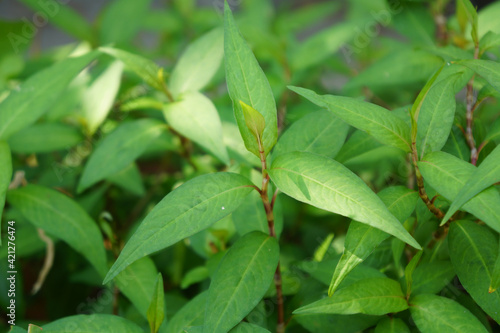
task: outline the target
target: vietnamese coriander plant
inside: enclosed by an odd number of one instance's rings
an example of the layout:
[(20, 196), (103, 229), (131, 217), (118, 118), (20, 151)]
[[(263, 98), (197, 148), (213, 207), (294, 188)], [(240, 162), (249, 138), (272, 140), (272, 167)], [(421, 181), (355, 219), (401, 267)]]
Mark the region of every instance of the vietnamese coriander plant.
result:
[[(463, 333), (500, 332), (500, 109), (497, 102), (500, 95), (500, 2), (478, 11), (470, 0), (320, 2), (295, 8), (290, 1), (277, 4), (267, 0), (214, 2), (214, 8), (198, 7), (194, 1), (172, 1), (163, 9), (150, 9), (151, 1), (112, 0), (92, 25), (69, 6), (55, 1), (20, 1), (81, 42), (57, 48), (28, 61), (23, 55), (32, 41), (24, 33), (38, 21), (0, 22), (8, 41), (0, 44), (0, 212), (2, 216), (2, 277), (0, 302), (6, 315), (0, 322), (15, 332), (157, 332), (165, 333), (286, 332)], [(133, 43), (139, 30), (158, 33), (158, 44), (150, 49)]]

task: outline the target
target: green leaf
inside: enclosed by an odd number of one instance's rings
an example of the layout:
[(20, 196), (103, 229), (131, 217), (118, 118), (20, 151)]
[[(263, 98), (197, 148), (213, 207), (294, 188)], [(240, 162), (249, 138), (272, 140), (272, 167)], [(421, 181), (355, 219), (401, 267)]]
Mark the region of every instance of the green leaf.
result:
[(208, 294), (208, 290), (200, 293), (179, 310), (168, 322), (168, 325), (163, 325), (160, 329), (160, 333), (165, 333), (184, 332), (184, 329), (191, 326), (202, 325), (204, 321), (205, 312), (203, 310), (205, 306)]
[(481, 164), (468, 179), (455, 198), (442, 221), (442, 225), (459, 209), (466, 203), (483, 190), (500, 181), (500, 144), (485, 158)]
[(210, 99), (200, 93), (194, 91), (185, 93), (179, 96), (178, 101), (166, 104), (163, 109), (163, 114), (169, 125), (182, 135), (192, 140), (226, 164), (229, 164), (229, 159), (226, 148), (223, 143), (222, 132), (222, 127), (218, 112)]
[(387, 209), (383, 203), (362, 180), (340, 163), (325, 157), (305, 152), (293, 152), (276, 157), (269, 171), (272, 180), (282, 192), (298, 200), (328, 211), (345, 216), (380, 229), (399, 238), (416, 248), (420, 249), (419, 245), (408, 233), (401, 224)]
[(329, 333), (348, 333), (360, 332), (373, 326), (377, 323), (379, 317), (359, 314), (353, 315), (343, 315), (321, 314), (305, 314), (303, 315), (294, 315), (294, 319), (309, 332), (320, 333), (328, 332)]
[(29, 324), (28, 329), (28, 333), (33, 333), (42, 332), (42, 328), (33, 324)]
[(253, 184), (243, 176), (232, 173), (215, 173), (201, 176), (187, 182), (164, 197), (147, 216), (125, 246), (120, 255), (106, 276), (104, 283), (108, 282), (129, 265), (139, 259), (154, 252), (169, 246), (206, 228), (233, 212), (253, 189)]
[(344, 164), (349, 161), (355, 158), (360, 156), (365, 153), (372, 151), (382, 146), (382, 144), (375, 140), (367, 133), (359, 130), (355, 130), (355, 132), (351, 135), (335, 157), (335, 160)]
[(24, 215), (27, 220), (37, 227), (42, 229), (48, 233), (64, 241), (70, 246), (85, 257), (94, 267), (101, 276), (104, 276), (107, 268), (106, 259), (102, 236), (100, 231), (96, 224), (84, 210), (75, 202), (60, 192), (37, 185), (27, 185), (26, 187), (10, 190), (7, 194), (7, 201)]
[(497, 307), (500, 303), (500, 289), (490, 293), (489, 288), (492, 277), (492, 273), (498, 253), (498, 242), (496, 238), (486, 227), (478, 225), (469, 221), (456, 221), (451, 224), (448, 239), (448, 244), (451, 260), (462, 285), (483, 310), (496, 321), (500, 323), (500, 314)]
[(294, 87), (290, 86), (289, 89), (306, 98), (317, 105), (329, 110), (350, 125), (359, 129), (369, 134), (382, 143), (399, 148), (407, 152), (411, 152), (410, 143), (410, 128), (404, 121), (386, 109), (376, 105), (351, 98), (342, 96), (324, 95), (317, 95), (314, 91), (298, 87)]
[(410, 333), (410, 330), (403, 320), (399, 318), (387, 317), (386, 317), (379, 322), (376, 327), (374, 333)]
[(0, 139), (5, 139), (14, 133), (32, 124), (39, 118), (49, 109), (65, 90), (72, 79), (90, 62), (96, 58), (99, 52), (92, 52), (82, 56), (68, 58), (36, 73), (21, 84), (20, 88), (13, 91), (0, 103)]
[(492, 273), (492, 276), (489, 289), (489, 293), (494, 292), (500, 287), (500, 245), (499, 247), (499, 252), (496, 259)]
[(405, 269), (405, 275), (404, 275), (406, 283), (406, 296), (408, 299), (411, 294), (413, 281), (413, 273), (423, 253), (423, 251), (418, 251), (413, 257), (408, 264)]
[[(236, 230), (240, 236), (253, 231), (259, 231), (266, 233), (269, 231), (267, 218), (260, 194), (256, 191), (250, 193), (242, 204), (233, 212), (232, 217)], [(275, 200), (275, 205), (273, 210), (275, 222), (275, 229), (278, 239), (283, 227), (283, 215), (280, 197), (279, 195)], [(249, 221), (253, 221), (250, 224)]]
[(439, 151), (446, 143), (454, 121), (456, 104), (455, 99), (454, 84), (458, 75), (455, 75), (440, 81), (431, 87), (424, 99), (418, 115), (417, 146), (421, 159), (427, 152)]
[[(434, 188), (438, 193), (451, 202), (455, 199), (469, 178), (476, 172), (477, 168), (471, 164), (452, 155), (442, 152), (433, 152), (425, 156), (424, 159), (418, 162), (419, 168), (426, 182)], [(464, 210), (474, 215), (481, 220), (500, 233), (500, 213), (496, 207), (500, 207), (500, 195), (496, 189), (492, 188), (483, 191), (474, 197), (462, 207)]]
[(143, 119), (122, 123), (112, 132), (106, 136), (91, 155), (85, 166), (83, 173), (78, 186), (79, 193), (101, 180), (122, 170), (137, 158), (145, 150), (149, 143), (161, 134), (165, 129), (165, 124), (156, 120), (150, 119)]
[(86, 126), (87, 130), (90, 135), (94, 134), (98, 127), (103, 123), (112, 107), (119, 89), (123, 67), (123, 63), (120, 61), (116, 61), (106, 66), (108, 67), (92, 82), (85, 92), (82, 98), (82, 109), (86, 122)]
[(370, 278), (358, 281), (336, 292), (332, 297), (328, 297), (302, 307), (292, 312), (295, 314), (309, 314), (313, 313), (336, 314), (355, 314), (359, 313), (373, 315), (383, 315), (383, 314), (403, 311), (409, 307), (400, 286), (398, 282), (388, 278), (383, 277), (381, 278)]
[(461, 305), (450, 299), (434, 295), (429, 295), (424, 294), (414, 297), (410, 302), (410, 311), (413, 319), (416, 325), (421, 332), (432, 333), (486, 333), (488, 332), (476, 317)]
[(359, 89), (365, 86), (374, 90), (382, 90), (386, 91), (392, 89), (398, 91), (406, 86), (410, 86), (424, 82), (430, 77), (443, 62), (441, 58), (428, 52), (422, 50), (406, 49), (403, 49), (392, 52), (383, 58), (377, 61), (348, 82), (344, 87), (344, 91), (350, 91), (354, 89)]
[(163, 279), (161, 273), (158, 273), (158, 276), (154, 290), (153, 296), (149, 307), (147, 313), (148, 322), (149, 322), (152, 333), (157, 333), (164, 319), (165, 315), (164, 288), (163, 290)]
[(350, 57), (353, 52), (349, 49), (343, 49), (344, 45), (354, 37), (356, 32), (354, 22), (345, 22), (325, 29), (314, 34), (295, 48), (291, 54), (290, 59), (290, 65), (293, 72), (304, 70), (312, 66), (319, 64), (323, 62), (340, 50), (342, 50), (345, 56)]
[(100, 25), (100, 44), (104, 45), (112, 43), (128, 43), (132, 41), (140, 28), (144, 20), (147, 16), (151, 2), (151, 0), (138, 1), (134, 0), (114, 0), (103, 10)]
[(117, 287), (131, 302), (142, 316), (147, 319), (148, 309), (151, 303), (152, 297), (155, 291), (154, 286), (158, 273), (154, 263), (150, 258), (145, 257), (130, 265), (126, 269), (116, 276), (115, 281)]
[(413, 279), (411, 295), (424, 294), (434, 294), (440, 292), (452, 279), (456, 274), (452, 264), (448, 261), (438, 261), (434, 262), (420, 262), (413, 273)]
[(214, 333), (227, 332), (244, 318), (259, 302), (265, 294), (272, 282), (279, 259), (279, 247), (276, 238), (257, 231), (245, 235), (234, 244), (225, 255), (213, 277), (210, 286), (205, 311), (204, 332)]
[(286, 153), (294, 151), (304, 151), (324, 155), (333, 159), (344, 144), (348, 132), (349, 126), (344, 122), (332, 113), (326, 110), (319, 111), (310, 113), (292, 124), (288, 130), (280, 137), (272, 153), (273, 157)]
[[(389, 237), (389, 234), (381, 230), (359, 222), (352, 221), (347, 232), (344, 244), (344, 251), (332, 277), (329, 290), (329, 296), (333, 294), (340, 284), (353, 269), (368, 257), (379, 244)], [(381, 191), (378, 195), (382, 201), (387, 207), (388, 211), (392, 214), (402, 223), (410, 216), (415, 209), (418, 198), (417, 192), (411, 190), (401, 186), (396, 187), (389, 187)]]
[(148, 84), (152, 87), (158, 90), (162, 91), (164, 82), (162, 81), (160, 73), (161, 69), (157, 64), (150, 60), (141, 56), (119, 49), (108, 47), (100, 47), (99, 50), (104, 53), (108, 54), (113, 57), (121, 61), (125, 64), (126, 68), (133, 72), (141, 78)]
[(62, 2), (50, 1), (24, 0), (20, 0), (25, 4), (31, 8), (36, 12), (47, 14), (49, 22), (78, 39), (85, 40), (92, 42), (94, 40), (92, 26), (87, 21), (87, 20), (69, 6)]
[(178, 61), (172, 72), (169, 83), (169, 88), (174, 96), (189, 91), (198, 91), (204, 88), (210, 81), (218, 69), (222, 60), (224, 52), (223, 43), (223, 32), (221, 28), (216, 28), (196, 40), (188, 46)]
[(131, 163), (126, 167), (122, 170), (117, 173), (115, 173), (105, 179), (109, 180), (112, 183), (138, 196), (142, 196), (145, 194), (145, 190), (143, 182), (142, 183), (141, 173), (139, 169), (135, 163)]
[(471, 35), (472, 39), (476, 45), (479, 44), (478, 29), (478, 16), (476, 11), (470, 0), (457, 0), (457, 18), (463, 32), (465, 30), (465, 26), (467, 21), (471, 24), (472, 28), (471, 31)]
[(500, 93), (500, 63), (493, 61), (489, 60), (473, 59), (463, 60), (456, 63), (467, 67), (471, 69), (482, 77), (492, 86)]
[(13, 152), (20, 153), (46, 153), (55, 151), (68, 149), (83, 141), (83, 137), (80, 131), (75, 127), (60, 123), (39, 123), (23, 129), (9, 137), (8, 142)]
[[(419, 4), (412, 5), (411, 3), (406, 2), (401, 4), (402, 8), (397, 14), (392, 16), (393, 24), (396, 30), (405, 36), (409, 38), (412, 42), (424, 45), (435, 45), (435, 25), (434, 20), (429, 10)], [(392, 18), (389, 16), (389, 22)], [(390, 15), (388, 11), (387, 14)]]
[(76, 332), (89, 333), (143, 333), (144, 331), (134, 323), (124, 318), (118, 316), (105, 314), (92, 314), (90, 315), (78, 315), (65, 317), (45, 325), (43, 325), (43, 332), (56, 333)]
[[(2, 213), (4, 208), (6, 196), (7, 191), (10, 184), (13, 172), (12, 167), (12, 161), (10, 149), (8, 144), (4, 141), (0, 141), (0, 162), (1, 160), (0, 167), (0, 231), (1, 229), (1, 221)], [(2, 243), (2, 238), (0, 234), (0, 246)]]
[(239, 324), (230, 331), (228, 332), (231, 333), (269, 333), (271, 332), (266, 329), (261, 327), (250, 323), (242, 322)]
[(181, 282), (181, 289), (185, 289), (192, 285), (193, 284), (206, 280), (209, 276), (209, 272), (206, 266), (200, 266), (195, 268), (194, 268), (185, 273), (183, 278)]
[(491, 49), (498, 49), (500, 46), (500, 34), (490, 31), (488, 31), (481, 39), (479, 45), (480, 50), (479, 55), (481, 55), (485, 52)]
[(312, 3), (298, 9), (291, 11), (283, 11), (282, 13), (278, 12), (278, 16), (275, 23), (276, 31), (282, 35), (290, 33), (302, 31), (304, 27), (312, 25), (324, 19), (330, 15), (332, 15), (340, 9), (341, 4), (334, 2), (326, 2), (324, 3)]
[(250, 106), (241, 101), (240, 100), (240, 105), (242, 109), (243, 115), (245, 120), (245, 124), (257, 141), (260, 149), (262, 146), (262, 136), (265, 129), (265, 120), (261, 113)]
[(271, 151), (277, 140), (277, 112), (273, 94), (270, 86), (264, 73), (260, 67), (252, 52), (239, 32), (228, 4), (225, 1), (224, 18), (224, 49), (226, 77), (229, 94), (233, 102), (233, 107), (236, 120), (247, 149), (259, 157), (259, 147), (252, 133), (247, 127), (240, 102), (241, 101), (247, 104), (262, 114), (265, 120), (266, 127), (262, 136), (265, 157)]

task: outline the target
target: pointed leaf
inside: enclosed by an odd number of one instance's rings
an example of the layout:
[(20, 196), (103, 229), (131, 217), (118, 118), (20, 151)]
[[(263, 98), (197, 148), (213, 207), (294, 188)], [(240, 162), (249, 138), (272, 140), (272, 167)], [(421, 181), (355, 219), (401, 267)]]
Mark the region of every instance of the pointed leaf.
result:
[(500, 289), (490, 293), (489, 287), (492, 277), (492, 273), (498, 253), (498, 242), (496, 238), (486, 227), (478, 225), (469, 221), (456, 221), (451, 224), (448, 239), (448, 244), (451, 260), (462, 285), (483, 310), (496, 321), (500, 323), (500, 314), (498, 310), (500, 303)]
[[(389, 237), (389, 234), (381, 230), (359, 222), (352, 221), (347, 232), (344, 244), (344, 251), (332, 277), (329, 290), (329, 296), (333, 294), (340, 284), (353, 269), (368, 257), (379, 244)], [(378, 195), (382, 201), (387, 207), (388, 211), (392, 214), (402, 223), (410, 216), (415, 209), (418, 198), (417, 192), (411, 190), (401, 186), (396, 187), (389, 187), (381, 191)]]
[[(316, 33), (298, 45), (293, 51), (290, 58), (290, 65), (293, 72), (305, 70), (309, 67), (320, 64), (336, 53), (340, 50), (348, 57), (352, 55), (352, 50), (348, 48), (344, 48), (346, 42), (350, 41), (356, 34), (355, 26), (353, 22), (345, 22), (322, 30)], [(302, 7), (300, 11), (304, 10)]]
[(239, 32), (228, 4), (225, 1), (224, 18), (224, 51), (227, 83), (229, 94), (233, 102), (234, 113), (243, 139), (248, 150), (259, 157), (259, 147), (253, 135), (246, 125), (242, 108), (239, 101), (242, 101), (260, 112), (264, 116), (266, 127), (262, 136), (262, 141), (266, 157), (275, 144), (277, 139), (277, 112), (273, 94), (270, 86), (264, 73), (260, 67), (252, 52)]
[(472, 39), (476, 45), (479, 43), (478, 30), (478, 16), (476, 10), (470, 1), (471, 0), (457, 0), (457, 17), (462, 29), (465, 30), (465, 22), (467, 21), (472, 25), (471, 34)]
[(83, 95), (82, 108), (84, 116), (86, 120), (86, 124), (89, 134), (94, 134), (98, 127), (103, 123), (112, 107), (119, 89), (123, 67), (123, 63), (120, 61), (114, 61), (113, 63), (109, 64), (103, 72), (92, 82)]
[(223, 43), (223, 32), (221, 28), (216, 28), (191, 43), (181, 56), (173, 70), (170, 79), (169, 87), (174, 96), (189, 91), (198, 91), (204, 88), (210, 81), (218, 69), (222, 60), (224, 52)]
[[(469, 178), (476, 172), (477, 168), (471, 164), (452, 155), (442, 152), (436, 152), (426, 155), (418, 164), (420, 170), (426, 182), (434, 188), (438, 193), (451, 202), (455, 199)], [(495, 207), (500, 207), (500, 195), (495, 188), (490, 188), (483, 191), (474, 197), (463, 206), (463, 210), (467, 211), (482, 220), (495, 230), (500, 232), (500, 211)]]
[(334, 296), (323, 299), (302, 307), (292, 312), (295, 314), (309, 314), (313, 313), (336, 314), (355, 314), (359, 313), (373, 315), (383, 315), (383, 314), (403, 311), (409, 307), (400, 286), (398, 282), (388, 278), (370, 278), (358, 281), (346, 287), (341, 289)]
[(28, 185), (24, 187), (9, 191), (7, 195), (7, 201), (18, 210), (35, 226), (66, 242), (70, 246), (85, 257), (94, 267), (101, 276), (104, 276), (107, 268), (103, 239), (100, 231), (96, 224), (86, 212), (75, 202), (63, 194), (54, 190), (37, 185)]
[(154, 293), (154, 284), (157, 278), (158, 272), (153, 261), (150, 258), (146, 257), (135, 262), (115, 277), (116, 286), (120, 290), (122, 294), (126, 296), (136, 308), (141, 315), (145, 318), (147, 318), (147, 312), (151, 302), (152, 297)]
[(413, 257), (408, 264), (405, 269), (406, 292), (407, 299), (411, 294), (413, 281), (413, 273), (423, 253), (423, 251), (418, 251)]
[(145, 333), (142, 329), (134, 323), (124, 318), (118, 316), (106, 314), (92, 314), (90, 315), (78, 315), (65, 317), (45, 325), (43, 325), (43, 333), (55, 333), (76, 332), (109, 333)]
[(46, 112), (66, 89), (71, 80), (75, 78), (81, 70), (97, 57), (98, 52), (92, 52), (79, 57), (68, 58), (36, 73), (21, 84), (20, 88), (11, 92), (0, 104), (0, 139), (4, 139), (16, 132), (32, 124)]
[(424, 98), (418, 117), (417, 142), (417, 147), (421, 158), (427, 153), (434, 151), (439, 151), (445, 145), (452, 127), (455, 116), (455, 110), (456, 106), (455, 97), (454, 86), (457, 76), (455, 75), (435, 83)]
[(485, 189), (500, 181), (500, 144), (488, 155), (470, 177), (457, 195), (451, 205), (448, 211), (442, 221), (442, 224), (446, 222), (453, 214), (472, 198)]
[(285, 131), (278, 141), (273, 151), (273, 157), (286, 153), (294, 151), (304, 151), (324, 155), (333, 159), (344, 144), (348, 132), (349, 126), (343, 121), (327, 110), (318, 111), (310, 113), (293, 123), (289, 129)]
[(282, 192), (298, 200), (331, 212), (349, 217), (358, 221), (380, 229), (399, 238), (416, 248), (420, 248), (419, 244), (411, 237), (401, 224), (387, 209), (383, 203), (362, 180), (340, 163), (325, 157), (305, 152), (291, 152), (277, 157), (273, 162), (269, 173), (273, 181)]
[(396, 147), (408, 152), (410, 151), (410, 128), (404, 121), (386, 109), (376, 105), (351, 98), (342, 96), (324, 95), (317, 95), (314, 91), (297, 87), (288, 87), (293, 91), (309, 100), (319, 106), (327, 109), (331, 111), (337, 116), (352, 126), (366, 132), (382, 143)]
[(452, 279), (456, 274), (452, 264), (448, 261), (437, 261), (433, 262), (422, 262), (418, 265), (413, 273), (413, 279), (411, 295), (424, 294), (434, 294), (440, 292)]
[(194, 91), (185, 93), (179, 96), (177, 101), (172, 103), (166, 104), (163, 109), (163, 113), (169, 125), (182, 135), (192, 140), (226, 164), (229, 164), (229, 159), (226, 148), (223, 143), (222, 132), (222, 127), (219, 115), (212, 101), (202, 94)]
[(489, 60), (475, 59), (471, 59), (469, 60), (463, 60), (457, 63), (459, 64), (468, 67), (481, 76), (492, 86), (500, 93), (500, 63), (493, 61)]
[(265, 129), (265, 121), (264, 117), (260, 114), (261, 113), (250, 106), (241, 101), (240, 100), (240, 105), (242, 109), (244, 118), (245, 119), (245, 123), (247, 127), (256, 139), (258, 144), (260, 148), (262, 144), (262, 136)]
[(121, 61), (125, 64), (126, 68), (130, 70), (140, 77), (148, 84), (152, 87), (158, 90), (163, 90), (163, 84), (160, 73), (160, 68), (157, 64), (150, 60), (141, 56), (119, 49), (108, 47), (100, 47), (99, 50), (104, 53), (108, 54), (113, 57)]
[(152, 333), (157, 333), (164, 319), (165, 315), (164, 291), (163, 284), (163, 279), (161, 273), (158, 273), (158, 276), (154, 290), (153, 296), (149, 307), (147, 313), (148, 322), (149, 322)]
[(489, 290), (490, 293), (496, 291), (500, 286), (500, 245), (496, 261), (493, 269), (492, 274)]
[(484, 333), (488, 332), (478, 319), (464, 307), (450, 299), (434, 295), (429, 295), (424, 294), (414, 297), (410, 302), (410, 310), (413, 319), (416, 325), (421, 332), (432, 333), (469, 333), (471, 332)]
[(154, 252), (169, 246), (206, 228), (233, 212), (253, 189), (251, 181), (240, 175), (232, 173), (215, 173), (201, 176), (187, 182), (164, 197), (147, 216), (125, 246), (120, 255), (106, 276), (104, 283), (106, 283), (132, 263), (141, 258)]
[(210, 286), (205, 313), (205, 320), (203, 332), (212, 333), (226, 332), (238, 323), (255, 307), (265, 294), (272, 282), (279, 258), (279, 248), (277, 239), (257, 231), (245, 235), (236, 242), (225, 255), (212, 279)]
[(78, 128), (61, 123), (38, 123), (23, 129), (9, 137), (8, 142), (13, 152), (22, 153), (44, 153), (68, 149), (83, 141), (83, 136)]
[(386, 317), (379, 322), (376, 327), (374, 333), (410, 333), (410, 330), (403, 320), (399, 318), (387, 317)]
[(149, 144), (163, 132), (166, 128), (165, 124), (153, 119), (141, 119), (123, 123), (105, 137), (97, 147), (90, 157), (84, 168), (78, 187), (78, 192), (81, 192), (101, 180), (122, 170), (135, 160), (146, 149)]
[(204, 321), (205, 312), (203, 310), (205, 306), (208, 294), (208, 290), (200, 293), (185, 305), (168, 321), (168, 325), (163, 325), (160, 329), (160, 333), (184, 332), (184, 329), (191, 326), (202, 325)]

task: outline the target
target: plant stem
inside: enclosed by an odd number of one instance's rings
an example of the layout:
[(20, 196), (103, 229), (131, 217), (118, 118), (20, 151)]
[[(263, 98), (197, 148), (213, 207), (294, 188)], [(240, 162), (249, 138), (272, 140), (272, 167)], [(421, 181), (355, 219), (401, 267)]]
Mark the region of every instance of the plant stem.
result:
[(437, 218), (441, 220), (444, 216), (441, 210), (435, 206), (433, 202), (429, 199), (424, 186), (424, 181), (417, 164), (418, 158), (418, 153), (416, 147), (416, 141), (412, 139), (412, 155), (413, 163), (415, 170), (415, 175), (418, 188), (418, 192), (420, 197), (427, 207)]
[[(265, 209), (268, 225), (270, 236), (277, 238), (275, 230), (273, 208), (268, 196), (268, 187), (270, 179), (267, 170), (267, 164), (264, 152), (260, 146), (260, 154), (262, 169), (263, 178), (262, 181), (262, 187), (260, 191), (261, 198)], [(276, 331), (278, 333), (285, 333), (284, 305), (282, 289), (282, 280), (279, 260), (274, 276), (274, 283), (276, 288), (276, 292), (278, 311), (278, 321)]]
[[(474, 74), (469, 81), (467, 85), (466, 106), (467, 104), (466, 117), (467, 125), (465, 133), (466, 140), (470, 148), (471, 152), (471, 162), (474, 166), (477, 164), (478, 154), (478, 149), (477, 149), (473, 134), (473, 114), (478, 104), (478, 102), (474, 103), (473, 85), (474, 81)], [(475, 46), (474, 59), (478, 59), (479, 53), (479, 46), (476, 42)]]

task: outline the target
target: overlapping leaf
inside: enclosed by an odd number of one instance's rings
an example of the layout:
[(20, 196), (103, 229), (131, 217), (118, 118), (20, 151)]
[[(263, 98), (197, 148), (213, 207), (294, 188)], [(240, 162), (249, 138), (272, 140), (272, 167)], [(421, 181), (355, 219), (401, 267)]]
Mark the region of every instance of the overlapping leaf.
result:
[(265, 155), (269, 153), (275, 144), (277, 139), (277, 112), (273, 94), (270, 86), (265, 75), (252, 52), (239, 32), (230, 9), (226, 1), (224, 12), (224, 50), (226, 77), (229, 94), (233, 102), (234, 113), (243, 139), (248, 150), (259, 157), (259, 148), (255, 138), (246, 125), (240, 101), (244, 102), (262, 114), (265, 120), (266, 127), (262, 138)]
[(63, 194), (51, 189), (36, 185), (28, 185), (28, 186), (9, 191), (7, 197), (8, 202), (18, 210), (34, 225), (39, 228), (64, 241), (87, 259), (101, 276), (104, 276), (107, 268), (102, 235), (97, 225), (83, 209), (71, 199)]
[(255, 307), (265, 294), (272, 282), (279, 258), (279, 247), (276, 238), (256, 231), (245, 235), (235, 243), (224, 257), (212, 279), (207, 300), (205, 312), (205, 319), (203, 332), (210, 333), (222, 333), (226, 332), (237, 324)]
[(342, 96), (324, 95), (319, 95), (312, 91), (307, 89), (296, 87), (288, 87), (293, 91), (306, 98), (319, 106), (329, 110), (347, 123), (369, 134), (382, 143), (396, 147), (408, 152), (410, 151), (410, 128), (404, 121), (386, 109), (376, 105), (351, 98)]
[(170, 193), (150, 212), (125, 246), (120, 255), (106, 276), (104, 283), (106, 283), (138, 259), (171, 245), (204, 229), (233, 212), (253, 189), (251, 181), (240, 175), (232, 173), (214, 173), (192, 179)]
[(269, 172), (272, 180), (282, 192), (298, 200), (329, 211), (346, 216), (358, 221), (380, 229), (387, 233), (391, 234), (415, 247), (420, 248), (419, 244), (411, 237), (401, 224), (387, 209), (383, 203), (368, 187), (362, 180), (341, 164), (326, 157), (306, 152), (293, 152), (278, 156), (273, 162)]

